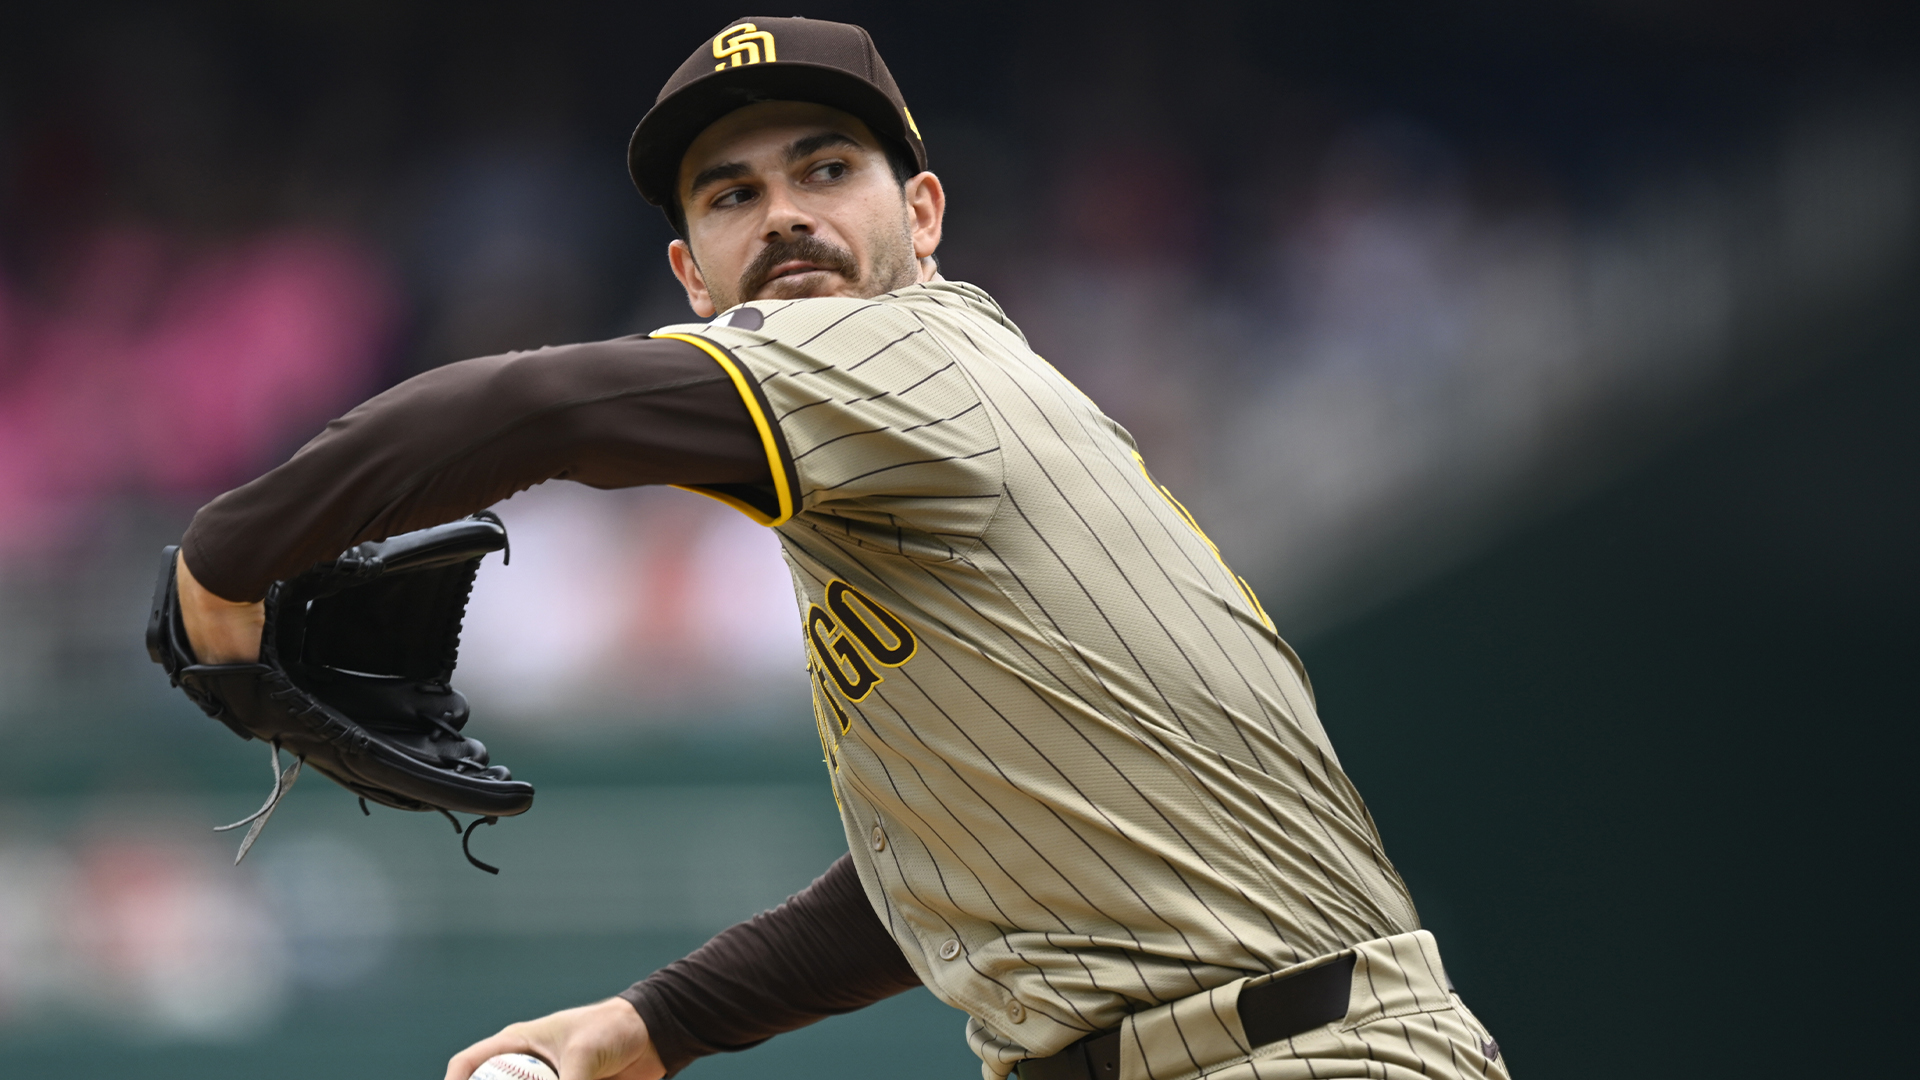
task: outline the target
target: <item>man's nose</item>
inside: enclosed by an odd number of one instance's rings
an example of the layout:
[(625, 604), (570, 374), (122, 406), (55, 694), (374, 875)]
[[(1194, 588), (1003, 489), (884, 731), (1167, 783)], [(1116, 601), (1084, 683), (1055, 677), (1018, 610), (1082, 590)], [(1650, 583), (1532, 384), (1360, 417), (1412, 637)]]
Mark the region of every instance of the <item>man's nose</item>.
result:
[(795, 201), (785, 185), (771, 185), (766, 194), (765, 238), (769, 240), (785, 239), (795, 235), (810, 234), (814, 223)]

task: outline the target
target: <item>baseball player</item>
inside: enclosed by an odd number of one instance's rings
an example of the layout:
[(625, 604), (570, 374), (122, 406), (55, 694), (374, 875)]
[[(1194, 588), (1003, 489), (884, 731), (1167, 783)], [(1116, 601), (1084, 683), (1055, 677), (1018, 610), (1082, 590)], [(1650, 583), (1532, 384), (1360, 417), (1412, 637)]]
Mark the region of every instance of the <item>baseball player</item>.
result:
[(804, 891), (610, 999), (517, 1024), (453, 1056), (445, 1076), (462, 1080), (492, 1054), (530, 1051), (556, 1064), (563, 1080), (648, 1080), (922, 984), (963, 1013), (986, 1080), (1140, 1080), (1507, 1076), (1497, 1045), (1459, 998), (1319, 720), (1301, 662), (1192, 516), (1152, 475), (1130, 436), (1043, 360), (987, 293), (937, 273), (945, 199), (912, 114), (867, 34), (858, 27), (792, 17), (730, 22), (673, 73), (629, 145), (631, 177), (678, 231), (668, 259), (699, 320), (642, 336), (464, 361), (423, 374), (353, 409), (276, 470), (204, 507), (184, 537), (178, 573), (184, 627), (203, 659), (245, 661), (258, 651), (261, 597), (269, 585), (361, 541), (451, 520), (553, 478), (606, 487), (669, 483), (722, 500), (779, 533), (802, 615), (816, 722), (850, 850)]

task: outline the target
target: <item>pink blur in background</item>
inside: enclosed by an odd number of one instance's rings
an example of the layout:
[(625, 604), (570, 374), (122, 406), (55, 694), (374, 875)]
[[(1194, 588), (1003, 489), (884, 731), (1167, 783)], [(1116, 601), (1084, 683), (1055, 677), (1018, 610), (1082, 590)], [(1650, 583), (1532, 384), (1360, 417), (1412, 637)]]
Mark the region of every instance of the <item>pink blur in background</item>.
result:
[(67, 543), (102, 497), (147, 494), (194, 495), (243, 479), (287, 447), (288, 433), (307, 432), (369, 388), (399, 308), (387, 272), (366, 248), (334, 235), (294, 227), (223, 244), (193, 244), (154, 229), (110, 227), (77, 243), (43, 295), (33, 295), (0, 276), (0, 558), (39, 553)]

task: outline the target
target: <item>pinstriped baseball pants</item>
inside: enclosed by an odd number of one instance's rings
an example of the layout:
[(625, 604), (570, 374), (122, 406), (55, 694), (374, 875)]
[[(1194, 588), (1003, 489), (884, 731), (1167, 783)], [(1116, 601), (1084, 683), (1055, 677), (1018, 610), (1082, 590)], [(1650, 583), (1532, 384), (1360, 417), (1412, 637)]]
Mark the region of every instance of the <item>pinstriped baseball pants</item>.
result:
[(1241, 980), (1128, 1017), (1121, 1027), (1121, 1080), (1326, 1080), (1336, 1078), (1509, 1080), (1506, 1064), (1491, 1036), (1449, 986), (1433, 935), (1423, 930), (1358, 943), (1351, 951), (1356, 956), (1348, 1014), (1343, 1019), (1285, 1040), (1249, 1049), (1236, 1006), (1242, 986), (1284, 976), (1345, 955), (1324, 957), (1254, 980)]

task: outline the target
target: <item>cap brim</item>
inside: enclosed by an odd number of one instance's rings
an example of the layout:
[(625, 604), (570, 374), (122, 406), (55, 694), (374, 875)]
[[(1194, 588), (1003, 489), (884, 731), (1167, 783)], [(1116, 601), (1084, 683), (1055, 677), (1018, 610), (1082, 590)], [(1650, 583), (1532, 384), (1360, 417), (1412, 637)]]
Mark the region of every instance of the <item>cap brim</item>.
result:
[(908, 133), (899, 108), (877, 87), (839, 68), (803, 63), (785, 62), (733, 67), (696, 80), (654, 106), (636, 128), (629, 143), (628, 162), (630, 174), (640, 193), (653, 205), (664, 205), (675, 193), (682, 158), (693, 141), (717, 120), (744, 106), (763, 101), (801, 101), (822, 104), (845, 111), (866, 123), (875, 135), (905, 150), (910, 158), (924, 169), (924, 155)]

